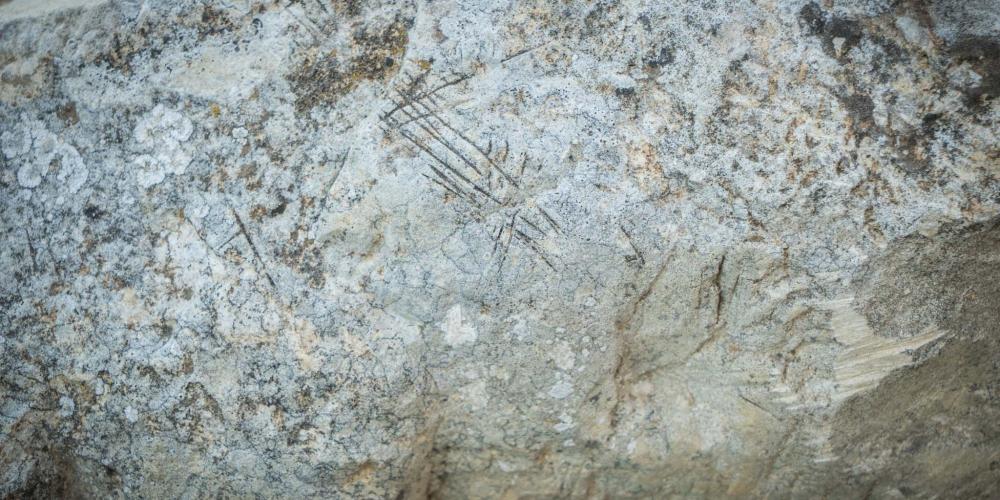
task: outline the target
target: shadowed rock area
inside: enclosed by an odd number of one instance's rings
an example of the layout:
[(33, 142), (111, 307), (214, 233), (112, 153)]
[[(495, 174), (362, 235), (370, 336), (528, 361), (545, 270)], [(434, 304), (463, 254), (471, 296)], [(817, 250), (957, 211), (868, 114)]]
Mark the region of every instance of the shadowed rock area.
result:
[(234, 0), (0, 0), (0, 489), (1, 498), (583, 498), (996, 498), (1000, 493), (1000, 5), (997, 0), (472, 1)]

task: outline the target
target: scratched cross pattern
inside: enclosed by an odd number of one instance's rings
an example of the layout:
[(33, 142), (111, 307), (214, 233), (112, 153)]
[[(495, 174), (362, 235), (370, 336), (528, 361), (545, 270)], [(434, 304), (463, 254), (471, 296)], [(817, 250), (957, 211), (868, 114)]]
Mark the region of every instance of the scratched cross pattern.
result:
[(415, 76), (403, 75), (404, 84), (391, 90), (392, 108), (380, 115), (383, 132), (407, 143), (412, 150), (426, 161), (426, 170), (421, 173), (433, 186), (469, 207), (465, 212), (471, 222), (484, 224), (493, 238), (492, 254), (497, 272), (502, 272), (513, 248), (521, 248), (554, 271), (561, 265), (554, 251), (556, 237), (562, 235), (562, 229), (550, 210), (540, 205), (526, 188), (530, 183), (532, 175), (544, 169), (542, 162), (534, 161), (525, 153), (515, 154), (511, 152), (509, 141), (477, 138), (449, 116), (442, 102), (444, 92), (471, 77), (466, 74), (447, 79), (435, 79), (426, 72)]

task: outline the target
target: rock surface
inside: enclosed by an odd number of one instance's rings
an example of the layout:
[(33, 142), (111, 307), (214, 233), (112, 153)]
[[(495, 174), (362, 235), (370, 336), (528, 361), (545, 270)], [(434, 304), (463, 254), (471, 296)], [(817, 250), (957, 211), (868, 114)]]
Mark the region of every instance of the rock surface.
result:
[(985, 498), (997, 496), (1000, 474), (1000, 2), (993, 0), (468, 1), (246, 0), (0, 0), (0, 495), (12, 498), (662, 498), (666, 497)]

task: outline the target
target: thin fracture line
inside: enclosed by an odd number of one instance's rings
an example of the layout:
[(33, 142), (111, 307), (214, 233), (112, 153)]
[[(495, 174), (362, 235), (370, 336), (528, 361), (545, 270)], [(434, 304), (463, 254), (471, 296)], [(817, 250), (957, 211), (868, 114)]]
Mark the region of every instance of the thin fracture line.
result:
[(260, 264), (265, 275), (272, 287), (277, 288), (273, 279), (270, 275), (266, 268), (266, 263), (262, 258), (255, 245), (250, 237), (242, 220), (234, 208), (230, 207), (231, 211), (233, 214), (239, 227), (250, 247), (253, 253)]
[[(425, 98), (445, 88), (462, 82), (472, 77), (472, 73), (466, 74), (454, 80), (448, 81), (438, 86), (413, 97), (413, 98), (417, 100)], [(400, 109), (398, 105), (385, 114), (387, 115), (391, 115)]]
[(558, 233), (562, 234), (561, 228), (550, 215), (545, 209), (538, 205), (539, 210), (549, 223)]
[(495, 196), (482, 188), (438, 156), (426, 146), (422, 144), (410, 133), (402, 129), (396, 129), (400, 134), (434, 159), (462, 180), (471, 185), (474, 189), (487, 197), (499, 205), (503, 204)]
[[(417, 120), (416, 123), (419, 127), (457, 156), (478, 174), (483, 176), (483, 172), (472, 162), (453, 146), (444, 139), (442, 135), (438, 132), (415, 118), (404, 107), (399, 110), (412, 120)], [(406, 96), (397, 90), (398, 93), (405, 98)]]
[(454, 128), (439, 116), (436, 112), (421, 101), (416, 99), (411, 99), (411, 105), (418, 105), (424, 108), (425, 112), (429, 113), (439, 122), (445, 127), (471, 146), (484, 157), (489, 164), (496, 169), (510, 182), (516, 187), (520, 186), (502, 167), (495, 163), (491, 157), (479, 146), (472, 141), (461, 132)]
[(531, 227), (543, 235), (544, 235), (548, 234), (534, 223), (528, 219), (523, 215), (519, 215), (519, 217)]
[(555, 268), (552, 264), (548, 259), (543, 251), (538, 247), (536, 242), (520, 230), (516, 230), (516, 235), (525, 242), (528, 246), (530, 248), (537, 253), (544, 262), (555, 272)]

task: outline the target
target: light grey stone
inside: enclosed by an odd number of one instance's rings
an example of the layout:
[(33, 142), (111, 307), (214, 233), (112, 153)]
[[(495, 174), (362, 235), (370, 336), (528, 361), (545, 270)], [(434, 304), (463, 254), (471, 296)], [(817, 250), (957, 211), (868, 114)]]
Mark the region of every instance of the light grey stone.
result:
[(990, 498), (1000, 481), (1000, 2), (979, 1), (652, 1), (58, 0), (0, 0), (0, 495), (11, 498)]

